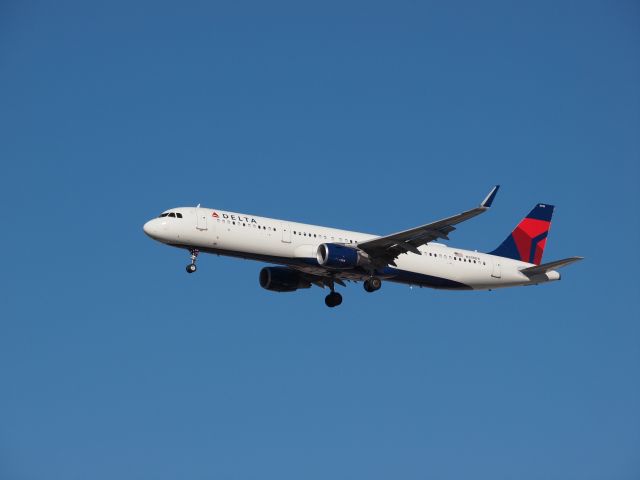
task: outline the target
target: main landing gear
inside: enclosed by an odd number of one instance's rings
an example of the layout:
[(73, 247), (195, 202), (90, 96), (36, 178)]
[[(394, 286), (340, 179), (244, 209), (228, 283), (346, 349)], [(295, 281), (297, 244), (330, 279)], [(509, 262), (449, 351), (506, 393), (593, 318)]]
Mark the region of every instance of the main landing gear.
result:
[[(328, 307), (332, 308), (337, 306), (342, 303), (342, 295), (334, 290), (334, 285), (333, 279), (329, 283), (332, 292), (328, 294), (325, 299), (325, 303)], [(373, 275), (364, 282), (364, 287), (365, 291), (370, 292), (378, 291), (381, 287), (382, 283), (381, 279)]]
[(197, 269), (196, 264), (196, 260), (199, 253), (199, 249), (190, 249), (190, 253), (191, 263), (186, 266), (186, 271), (189, 273), (194, 273)]
[(329, 288), (330, 286), (331, 291), (325, 298), (325, 303), (328, 307), (332, 308), (337, 306), (342, 303), (342, 295), (335, 291), (335, 286), (334, 281), (332, 278), (329, 283)]
[(382, 282), (381, 281), (378, 277), (373, 276), (365, 281), (363, 286), (366, 292), (373, 292), (379, 290), (381, 287)]
[(339, 292), (332, 291), (332, 292), (328, 294), (325, 298), (325, 303), (328, 307), (332, 308), (337, 306), (341, 304), (342, 302), (342, 296)]

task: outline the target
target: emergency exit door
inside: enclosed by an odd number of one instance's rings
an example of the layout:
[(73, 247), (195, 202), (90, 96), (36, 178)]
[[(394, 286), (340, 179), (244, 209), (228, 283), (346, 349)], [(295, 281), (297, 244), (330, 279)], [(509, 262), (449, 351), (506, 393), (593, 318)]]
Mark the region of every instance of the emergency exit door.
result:
[(282, 237), (282, 242), (285, 243), (291, 243), (291, 233), (290, 229), (289, 224), (285, 223), (281, 223)]

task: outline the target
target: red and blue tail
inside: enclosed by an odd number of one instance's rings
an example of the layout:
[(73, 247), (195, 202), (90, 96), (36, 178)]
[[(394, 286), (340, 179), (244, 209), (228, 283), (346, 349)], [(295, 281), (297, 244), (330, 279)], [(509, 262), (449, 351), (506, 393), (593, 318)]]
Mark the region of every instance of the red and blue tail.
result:
[(542, 204), (538, 204), (533, 209), (516, 227), (513, 231), (502, 243), (499, 247), (490, 253), (490, 254), (522, 261), (538, 265), (542, 264), (541, 263), (554, 209), (554, 205)]

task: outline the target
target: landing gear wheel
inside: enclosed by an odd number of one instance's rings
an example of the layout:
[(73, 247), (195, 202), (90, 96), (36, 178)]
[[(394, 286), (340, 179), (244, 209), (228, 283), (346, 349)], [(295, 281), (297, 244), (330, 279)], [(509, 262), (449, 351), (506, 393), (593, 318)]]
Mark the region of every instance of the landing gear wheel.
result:
[(341, 304), (342, 302), (342, 295), (336, 292), (332, 292), (326, 296), (325, 299), (325, 303), (328, 307), (332, 308), (337, 306)]
[(364, 287), (365, 291), (369, 292), (373, 292), (381, 288), (381, 280), (377, 277), (371, 277), (364, 282)]
[(186, 266), (186, 271), (189, 273), (194, 273), (197, 269), (196, 264), (196, 260), (199, 253), (199, 249), (189, 249), (190, 253), (191, 263)]

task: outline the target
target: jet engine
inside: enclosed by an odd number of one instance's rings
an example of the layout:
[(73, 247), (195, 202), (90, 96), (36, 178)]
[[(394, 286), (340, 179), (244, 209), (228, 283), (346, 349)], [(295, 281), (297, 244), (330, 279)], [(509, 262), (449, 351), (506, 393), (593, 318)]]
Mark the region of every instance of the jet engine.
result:
[(324, 243), (318, 246), (316, 257), (318, 264), (329, 268), (340, 269), (347, 269), (355, 267), (360, 264), (363, 263), (360, 252), (355, 248), (333, 243)]
[(299, 272), (285, 267), (265, 267), (260, 271), (259, 280), (261, 287), (271, 291), (282, 292), (291, 292), (303, 288), (310, 288), (311, 284), (303, 278)]

